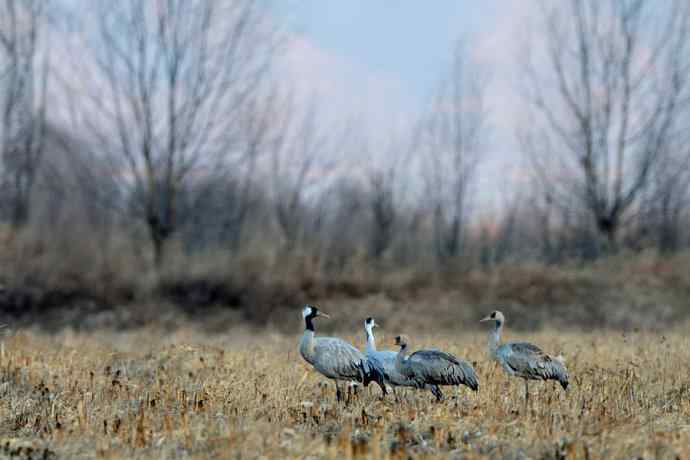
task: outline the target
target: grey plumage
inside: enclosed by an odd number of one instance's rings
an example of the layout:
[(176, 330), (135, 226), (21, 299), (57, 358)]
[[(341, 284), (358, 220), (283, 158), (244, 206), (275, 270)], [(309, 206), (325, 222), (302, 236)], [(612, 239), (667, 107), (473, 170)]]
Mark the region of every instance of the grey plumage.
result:
[(339, 338), (327, 337), (314, 338), (313, 352), (309, 352), (308, 345), (300, 348), (303, 357), (308, 362), (320, 373), (326, 377), (332, 379), (362, 381), (360, 362), (364, 359), (360, 351), (347, 342)]
[(480, 321), (494, 321), (494, 327), (489, 333), (489, 354), (510, 375), (525, 378), (525, 391), (526, 403), (529, 397), (528, 380), (557, 380), (564, 390), (568, 388), (569, 380), (568, 371), (561, 359), (551, 356), (543, 351), (536, 345), (526, 342), (507, 342), (500, 345), (500, 339), (505, 319), (504, 315), (499, 311), (495, 311)]
[[(377, 369), (378, 372), (383, 375), (386, 383), (393, 386), (399, 386), (420, 388), (419, 383), (415, 380), (404, 375), (396, 369), (396, 360), (398, 353), (394, 351), (382, 350), (377, 350), (373, 329), (378, 326), (372, 317), (365, 319), (365, 327), (366, 339), (365, 354), (371, 366)], [(438, 386), (433, 384), (426, 384), (421, 387), (430, 390), (435, 395), (441, 392)]]
[(396, 359), (396, 369), (404, 376), (412, 380), (417, 388), (423, 388), (427, 385), (436, 386), (432, 391), (439, 401), (443, 396), (438, 385), (465, 385), (475, 391), (479, 388), (478, 378), (472, 366), (465, 361), (461, 360), (449, 353), (437, 350), (420, 350), (408, 355), (408, 339), (404, 336), (398, 336), (395, 343), (401, 347)]
[(520, 377), (535, 380), (557, 380), (565, 390), (568, 384), (568, 374), (564, 365), (558, 360), (545, 353), (539, 348), (532, 344), (524, 342), (508, 342), (498, 347), (496, 352), (501, 363), (508, 372)]
[(342, 393), (338, 381), (353, 381), (363, 383), (366, 387), (371, 381), (376, 381), (381, 387), (385, 395), (384, 377), (378, 370), (370, 365), (364, 355), (359, 350), (349, 343), (339, 338), (331, 337), (314, 337), (313, 319), (318, 316), (329, 317), (314, 306), (306, 305), (303, 311), (303, 317), (305, 321), (305, 330), (299, 346), (301, 356), (320, 373), (330, 379), (335, 380), (336, 386), (336, 396), (339, 402), (342, 398)]

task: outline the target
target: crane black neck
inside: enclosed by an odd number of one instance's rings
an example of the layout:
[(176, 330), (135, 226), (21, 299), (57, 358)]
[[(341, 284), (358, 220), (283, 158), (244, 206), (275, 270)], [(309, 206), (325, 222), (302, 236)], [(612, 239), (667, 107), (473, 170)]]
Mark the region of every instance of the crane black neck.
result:
[(313, 323), (312, 321), (313, 317), (312, 315), (309, 315), (305, 317), (305, 326), (306, 330), (308, 330), (314, 332), (314, 328)]

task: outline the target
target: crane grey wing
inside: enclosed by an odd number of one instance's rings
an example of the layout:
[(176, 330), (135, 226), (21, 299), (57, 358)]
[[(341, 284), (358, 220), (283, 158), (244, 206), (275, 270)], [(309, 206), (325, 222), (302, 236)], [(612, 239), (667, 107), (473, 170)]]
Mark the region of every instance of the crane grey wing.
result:
[(366, 361), (366, 357), (362, 353), (349, 343), (339, 338), (317, 338), (315, 341), (315, 354), (319, 357), (316, 361), (315, 367), (327, 377), (341, 379), (349, 379), (358, 381), (362, 381), (361, 369), (362, 363)]
[(374, 366), (383, 370), (383, 374), (386, 382), (393, 385), (400, 386), (410, 386), (414, 387), (418, 386), (415, 382), (402, 373), (396, 368), (397, 352), (389, 351), (374, 351), (367, 353), (367, 357), (371, 360), (369, 361), (375, 360)]
[(447, 362), (454, 364), (459, 364), (460, 360), (453, 355), (436, 349), (426, 349), (422, 350), (418, 350), (410, 355), (410, 359), (413, 361), (436, 362), (440, 363)]
[(528, 342), (507, 342), (506, 345), (509, 346), (514, 353), (520, 353), (528, 355), (529, 354), (533, 354), (540, 355), (545, 353), (537, 346)]
[(390, 381), (390, 374), (386, 364), (385, 355), (381, 355), (380, 353), (375, 352), (373, 353), (367, 353), (366, 357), (370, 367), (372, 368), (378, 373), (383, 376), (386, 381)]
[(377, 353), (378, 357), (382, 361), (388, 381), (396, 385), (409, 386), (414, 386), (414, 383), (412, 382), (396, 368), (397, 352), (389, 351), (382, 351)]
[(468, 386), (475, 391), (478, 389), (478, 379), (472, 366), (468, 363), (448, 353), (436, 350), (420, 350), (410, 355), (409, 359), (411, 367), (416, 375), (421, 376), (424, 383), (435, 385), (454, 385), (463, 384)]
[(568, 374), (564, 364), (545, 353), (538, 346), (524, 342), (513, 342), (505, 344), (502, 351), (504, 362), (518, 375), (525, 378), (540, 380), (558, 380), (564, 389), (568, 387)]

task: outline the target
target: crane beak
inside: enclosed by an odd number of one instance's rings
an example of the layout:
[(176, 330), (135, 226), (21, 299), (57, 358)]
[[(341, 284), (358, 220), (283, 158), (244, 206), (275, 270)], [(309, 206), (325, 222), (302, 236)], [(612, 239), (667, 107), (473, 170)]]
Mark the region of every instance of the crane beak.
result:
[(480, 320), (480, 322), (484, 322), (493, 320), (494, 319), (489, 316), (487, 316)]
[(319, 311), (317, 315), (318, 316), (324, 317), (326, 318), (330, 318), (330, 315), (327, 314), (323, 312)]

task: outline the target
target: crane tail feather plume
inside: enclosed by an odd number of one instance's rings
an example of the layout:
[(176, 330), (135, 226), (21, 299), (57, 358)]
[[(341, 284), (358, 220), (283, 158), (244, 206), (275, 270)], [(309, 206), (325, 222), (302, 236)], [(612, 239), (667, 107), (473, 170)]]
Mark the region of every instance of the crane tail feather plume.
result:
[(462, 382), (474, 391), (478, 391), (479, 385), (478, 379), (474, 369), (468, 366), (465, 370), (465, 380), (466, 381)]
[(386, 395), (385, 385), (385, 381), (386, 377), (384, 372), (376, 366), (372, 365), (367, 361), (361, 360), (355, 365), (359, 373), (361, 383), (366, 387), (373, 382), (378, 384)]
[(558, 381), (564, 390), (567, 390), (569, 383), (569, 377), (568, 372), (562, 361), (557, 359), (552, 359), (550, 367), (551, 378)]

